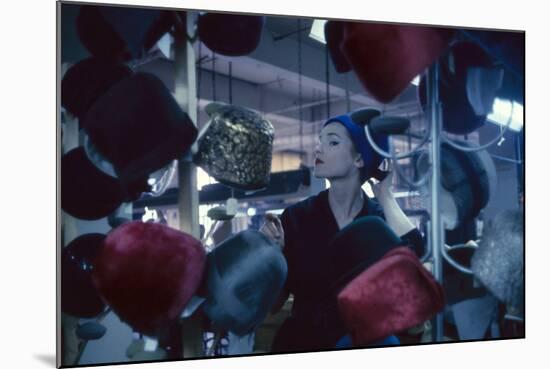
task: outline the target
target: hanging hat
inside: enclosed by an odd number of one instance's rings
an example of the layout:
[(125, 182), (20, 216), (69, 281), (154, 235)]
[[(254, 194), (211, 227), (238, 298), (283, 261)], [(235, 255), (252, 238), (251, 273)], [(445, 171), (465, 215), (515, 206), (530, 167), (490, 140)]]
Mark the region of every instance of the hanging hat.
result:
[(193, 143), (197, 135), (196, 127), (186, 113), (182, 110), (169, 91), (156, 76), (145, 73), (137, 73), (115, 85), (95, 103), (89, 111), (84, 122), (84, 127), (91, 141), (102, 155), (112, 163), (119, 179), (124, 182), (145, 176), (165, 166), (182, 155)]
[[(454, 148), (446, 143), (441, 143), (441, 182), (442, 186), (441, 201), (441, 214), (444, 219), (444, 225), (446, 229), (455, 229), (466, 221), (475, 218), (488, 202), (492, 191), (496, 190), (496, 170), (493, 162), (488, 153), (484, 150), (476, 152), (465, 152)], [(428, 155), (422, 155), (417, 162), (417, 168), (421, 173), (428, 169)], [(463, 142), (460, 144), (469, 147), (476, 147), (472, 144)]]
[(93, 274), (93, 280), (100, 294), (118, 316), (135, 330), (146, 335), (155, 336), (158, 332), (176, 321), (198, 288), (202, 279), (206, 259), (204, 250), (200, 242), (189, 235), (158, 223), (127, 222), (110, 232), (104, 242), (104, 247), (98, 256)]
[(523, 85), (523, 80), (525, 76), (525, 32), (509, 31), (478, 30), (472, 29), (464, 29), (460, 32), (466, 35), (466, 37), (479, 45), (496, 59), (500, 61), (506, 66), (507, 70), (512, 72), (515, 78), (521, 80)]
[[(374, 118), (380, 115), (379, 111), (375, 109), (362, 109), (359, 111), (355, 111), (348, 114), (341, 115), (331, 118), (325, 122), (324, 126), (336, 122), (341, 123), (347, 130), (354, 144), (356, 150), (360, 153), (364, 163), (362, 170), (362, 180), (363, 182), (375, 176), (377, 170), (384, 158), (375, 151), (370, 144), (365, 134), (364, 127)], [(374, 134), (373, 132), (372, 136), (377, 145), (384, 150), (388, 152), (389, 142), (388, 136), (384, 134)]]
[(169, 16), (166, 11), (126, 7), (81, 5), (76, 21), (77, 33), (82, 43), (92, 55), (103, 59), (123, 61), (141, 57), (143, 53), (153, 46), (172, 26)]
[(344, 36), (341, 46), (341, 50), (366, 90), (375, 98), (381, 102), (388, 103), (394, 99), (407, 87), (416, 76), (420, 74), (428, 67), (444, 52), (453, 33), (452, 29), (405, 25), (382, 24), (359, 22), (344, 22)]
[(61, 308), (63, 312), (80, 318), (91, 318), (97, 316), (105, 310), (105, 305), (93, 284), (91, 274), (95, 266), (95, 259), (101, 248), (105, 237), (103, 234), (94, 233), (82, 235), (75, 239), (63, 248), (61, 258)]
[(358, 346), (367, 345), (396, 333), (406, 330), (432, 318), (436, 313), (442, 310), (445, 304), (443, 290), (440, 285), (422, 265), (416, 255), (406, 247), (399, 247), (388, 252), (382, 259), (365, 270), (345, 286), (338, 295), (337, 300), (341, 318), (351, 335), (353, 344)]
[(332, 268), (326, 272), (327, 282), (333, 291), (337, 292), (347, 283), (364, 270), (380, 260), (387, 252), (399, 246), (402, 241), (388, 226), (379, 216), (364, 216), (354, 221), (339, 231), (331, 242), (329, 248), (330, 258), (332, 261)]
[(207, 257), (206, 282), (207, 297), (203, 307), (205, 312), (216, 328), (228, 330), (240, 336), (250, 333), (264, 320), (281, 291), (287, 275), (287, 264), (279, 246), (274, 243), (260, 232), (253, 230), (246, 230), (231, 237), (216, 247)]
[(497, 214), (494, 218), (489, 220), (484, 227), (481, 241), (472, 259), (472, 271), (478, 280), (501, 301), (523, 312), (525, 295), (524, 290), (524, 213), (520, 210), (507, 210)]
[(212, 51), (216, 53), (228, 56), (241, 56), (248, 55), (256, 49), (260, 41), (264, 22), (264, 17), (260, 16), (218, 13), (205, 13), (199, 15), (198, 22), (198, 34), (201, 41)]
[(97, 99), (116, 83), (132, 74), (132, 70), (124, 64), (120, 64), (93, 57), (81, 61), (70, 67), (62, 79), (61, 90), (61, 103), (64, 108), (75, 116), (82, 120), (85, 114)]
[(93, 165), (88, 158), (83, 147), (79, 147), (63, 155), (61, 162), (61, 206), (64, 211), (73, 216), (80, 219), (93, 220), (104, 217), (115, 211), (125, 200), (137, 199), (140, 193), (148, 189), (146, 179), (142, 182), (143, 187), (138, 186), (139, 190), (136, 196), (126, 199), (123, 193), (120, 185), (116, 178), (104, 173)]
[(211, 118), (201, 131), (198, 140), (198, 151), (194, 156), (193, 161), (219, 182), (228, 186), (244, 190), (258, 190), (266, 187), (269, 183), (271, 168), (274, 129), (272, 124), (258, 113), (249, 109), (232, 105), (216, 103), (211, 103), (206, 107), (206, 111)]
[(327, 47), (329, 51), (333, 64), (335, 68), (338, 73), (343, 73), (348, 72), (352, 69), (348, 62), (341, 50), (341, 45), (344, 34), (344, 26), (345, 22), (337, 21), (326, 21), (324, 28), (324, 33)]
[[(502, 76), (501, 69), (495, 64), (494, 60), (477, 45), (470, 42), (455, 42), (447, 53), (440, 59), (441, 71), (439, 82), (439, 98), (442, 103), (442, 124), (443, 130), (455, 134), (467, 134), (481, 127), (486, 122), (488, 103), (492, 109), (492, 103), (502, 83)], [(421, 104), (425, 110), (427, 105), (426, 75), (423, 75), (419, 83), (418, 92)], [(484, 82), (485, 78), (491, 81), (487, 86)], [(470, 86), (468, 89), (468, 80), (470, 80)]]

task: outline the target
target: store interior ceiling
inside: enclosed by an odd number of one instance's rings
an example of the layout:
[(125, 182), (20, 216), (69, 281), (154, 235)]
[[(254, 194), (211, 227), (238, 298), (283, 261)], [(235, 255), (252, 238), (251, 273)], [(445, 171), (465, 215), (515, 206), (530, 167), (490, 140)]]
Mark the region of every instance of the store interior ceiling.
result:
[[(275, 136), (273, 153), (290, 153), (301, 154), (304, 166), (312, 166), (312, 154), (319, 131), (327, 117), (364, 107), (379, 108), (384, 114), (408, 117), (411, 122), (411, 132), (421, 135), (427, 127), (427, 120), (418, 101), (416, 85), (412, 84), (389, 104), (381, 104), (367, 93), (353, 72), (338, 74), (330, 61), (327, 80), (327, 57), (324, 44), (308, 36), (313, 22), (312, 18), (304, 18), (298, 23), (297, 18), (285, 16), (267, 16), (257, 50), (246, 56), (230, 57), (214, 54), (199, 41), (194, 43), (197, 65), (196, 75), (198, 97), (197, 124), (200, 129), (209, 119), (203, 108), (214, 100), (247, 107), (259, 111), (275, 126)], [(64, 7), (62, 18), (62, 52), (61, 59), (63, 63), (74, 63), (89, 56), (79, 41), (75, 27), (75, 20), (78, 13), (78, 4), (71, 7)], [(131, 62), (135, 70), (154, 73), (174, 92), (174, 62), (163, 53), (160, 41), (144, 59)], [(489, 149), (490, 153), (505, 159), (516, 160), (515, 141), (516, 132), (508, 131), (499, 145), (494, 145)], [(487, 123), (471, 135), (480, 143), (487, 142), (501, 131), (499, 125)], [(512, 161), (494, 160), (497, 167), (514, 165)], [(162, 42), (170, 44), (170, 37)], [(394, 140), (407, 140), (406, 136)], [(412, 139), (413, 144), (419, 140)]]

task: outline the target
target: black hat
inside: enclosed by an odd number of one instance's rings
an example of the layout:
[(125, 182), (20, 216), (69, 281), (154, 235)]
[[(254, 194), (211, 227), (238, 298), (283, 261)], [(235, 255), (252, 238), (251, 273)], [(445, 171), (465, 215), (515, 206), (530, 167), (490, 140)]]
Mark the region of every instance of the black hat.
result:
[(63, 312), (77, 317), (86, 318), (91, 318), (97, 316), (105, 310), (105, 304), (96, 290), (92, 280), (91, 274), (94, 267), (96, 258), (101, 248), (106, 235), (95, 233), (83, 235), (73, 240), (62, 250), (61, 263), (61, 308)]
[(238, 335), (243, 335), (249, 333), (261, 323), (268, 313), (280, 293), (287, 276), (287, 264), (279, 246), (275, 244), (262, 233), (252, 230), (246, 230), (228, 239), (219, 245), (207, 255), (207, 261), (205, 281), (206, 285), (206, 300), (203, 307), (205, 312), (215, 327), (228, 330)]
[(260, 41), (264, 20), (263, 16), (216, 13), (204, 13), (199, 16), (198, 23), (198, 34), (201, 41), (213, 52), (228, 56), (243, 56), (249, 54), (256, 49)]
[(61, 162), (61, 206), (64, 211), (71, 215), (80, 219), (93, 220), (104, 217), (112, 213), (123, 203), (138, 199), (142, 192), (147, 192), (149, 188), (146, 177), (134, 181), (123, 187), (118, 179), (105, 173), (92, 164), (85, 152), (84, 147), (78, 147), (63, 155)]
[(348, 282), (367, 268), (378, 261), (389, 251), (399, 246), (402, 241), (389, 227), (382, 218), (375, 216), (365, 216), (354, 221), (339, 231), (330, 244), (329, 249), (330, 257), (332, 261), (332, 267), (327, 273), (327, 283), (331, 286), (331, 290), (336, 294)]
[[(453, 44), (448, 53), (441, 58), (441, 73), (439, 83), (439, 96), (442, 103), (442, 126), (445, 131), (455, 134), (467, 134), (481, 127), (486, 121), (486, 114), (477, 115), (468, 97), (467, 81), (468, 79), (468, 70), (477, 67), (492, 67), (496, 64), (491, 57), (479, 46), (471, 42), (458, 42)], [(426, 75), (423, 75), (420, 81), (418, 89), (418, 93), (421, 104), (425, 110), (427, 103)]]
[(125, 183), (147, 175), (167, 165), (171, 161), (180, 157), (192, 144), (197, 136), (197, 130), (190, 118), (177, 103), (170, 92), (158, 78), (149, 73), (137, 73), (115, 85), (95, 103), (89, 111), (84, 122), (85, 129), (92, 143), (103, 156), (112, 163), (119, 179)]

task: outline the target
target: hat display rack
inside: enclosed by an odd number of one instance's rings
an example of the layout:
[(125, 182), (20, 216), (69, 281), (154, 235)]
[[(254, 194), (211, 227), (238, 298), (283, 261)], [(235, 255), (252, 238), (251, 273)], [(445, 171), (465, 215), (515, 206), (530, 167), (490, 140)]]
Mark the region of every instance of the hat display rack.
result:
[[(449, 264), (461, 272), (469, 275), (474, 274), (472, 270), (456, 262), (448, 253), (453, 250), (463, 248), (478, 249), (477, 242), (473, 242), (451, 246), (444, 244), (443, 227), (440, 212), (441, 146), (441, 142), (445, 142), (457, 150), (465, 152), (475, 152), (487, 149), (500, 141), (511, 124), (512, 114), (506, 124), (500, 130), (499, 134), (487, 143), (476, 147), (464, 146), (451, 141), (443, 132), (442, 125), (442, 110), (439, 92), (440, 68), (440, 61), (436, 61), (429, 68), (427, 72), (427, 103), (428, 127), (426, 135), (415, 149), (406, 153), (398, 154), (393, 153), (390, 145), (390, 152), (385, 152), (375, 142), (370, 131), (369, 125), (365, 125), (365, 132), (369, 142), (377, 153), (391, 160), (400, 178), (413, 188), (422, 187), (430, 178), (431, 202), (431, 219), (428, 225), (428, 234), (427, 253), (422, 261), (432, 260), (433, 264), (433, 273), (438, 282), (443, 283), (442, 259), (446, 260)], [(430, 165), (427, 172), (416, 182), (411, 181), (402, 171), (396, 161), (403, 158), (409, 157), (421, 151), (423, 146), (429, 142), (433, 143), (429, 149)], [(441, 342), (443, 338), (443, 312), (436, 315), (432, 332), (434, 342)], [(516, 156), (519, 156), (520, 151), (516, 142)], [(519, 166), (521, 162), (516, 161)]]

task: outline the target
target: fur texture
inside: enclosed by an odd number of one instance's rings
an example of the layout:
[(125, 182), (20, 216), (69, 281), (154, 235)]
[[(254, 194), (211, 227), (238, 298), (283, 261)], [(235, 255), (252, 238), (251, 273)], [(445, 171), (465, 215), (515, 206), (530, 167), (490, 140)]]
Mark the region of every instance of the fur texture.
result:
[(179, 317), (182, 311), (199, 286), (203, 275), (206, 257), (201, 243), (189, 235), (161, 224), (134, 222), (129, 222), (118, 227), (107, 236), (103, 249), (97, 260), (93, 275), (93, 279), (101, 295), (121, 319), (138, 331), (148, 335), (156, 335), (162, 328), (167, 326)]

